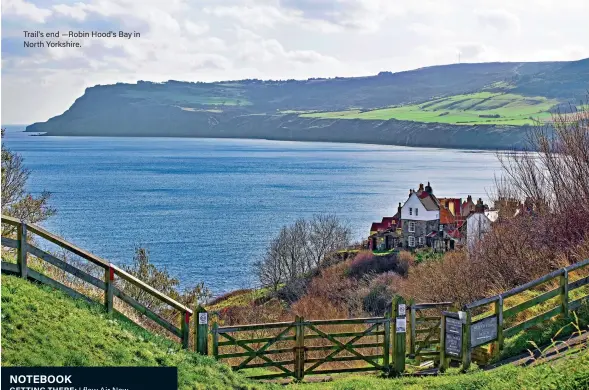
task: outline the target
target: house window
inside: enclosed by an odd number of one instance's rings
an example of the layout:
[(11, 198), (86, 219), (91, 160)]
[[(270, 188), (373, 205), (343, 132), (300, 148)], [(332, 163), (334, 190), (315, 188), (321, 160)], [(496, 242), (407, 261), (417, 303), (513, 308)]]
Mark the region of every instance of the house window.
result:
[(444, 227), (443, 223), (442, 225), (441, 223), (439, 226), (439, 231), (443, 231)]
[(413, 208), (409, 208), (409, 214), (412, 215), (413, 215)]
[(418, 208), (416, 208), (415, 211), (415, 215), (418, 216)]
[(424, 245), (424, 237), (420, 236), (422, 237), (418, 237), (418, 243), (420, 246)]
[(409, 247), (415, 247), (415, 237), (413, 236), (408, 236), (408, 243)]
[(408, 229), (409, 232), (415, 232), (415, 222), (409, 222)]

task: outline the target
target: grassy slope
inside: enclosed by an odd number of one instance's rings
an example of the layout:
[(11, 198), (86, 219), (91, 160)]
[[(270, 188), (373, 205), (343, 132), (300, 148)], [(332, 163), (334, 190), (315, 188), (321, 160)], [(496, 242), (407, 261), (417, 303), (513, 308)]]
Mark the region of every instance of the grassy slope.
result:
[(101, 307), (72, 299), (60, 292), (13, 277), (2, 275), (2, 365), (7, 366), (178, 366), (180, 389), (235, 389), (262, 388), (262, 385), (247, 380), (211, 358), (180, 350), (177, 343), (155, 336), (120, 317), (109, 317), (103, 312)]
[[(514, 94), (489, 92), (485, 91), (471, 94), (458, 95), (432, 100), (424, 103), (397, 107), (366, 111), (356, 110), (302, 114), (303, 117), (384, 120), (392, 119), (422, 122), (431, 122), (451, 124), (490, 124), (517, 125), (534, 124), (533, 118), (544, 119), (550, 116), (548, 110), (559, 102), (555, 100), (537, 96), (532, 98)], [(485, 118), (478, 115), (500, 115), (500, 118)]]
[[(6, 366), (60, 366), (64, 365), (83, 366), (178, 366), (180, 389), (216, 389), (279, 388), (273, 385), (257, 383), (247, 380), (211, 358), (180, 350), (177, 343), (155, 336), (122, 318), (106, 316), (101, 307), (74, 300), (45, 286), (39, 286), (14, 277), (2, 275), (2, 364)], [(456, 371), (443, 376), (423, 379), (418, 378), (384, 379), (371, 375), (335, 376), (335, 382), (292, 386), (308, 389), (429, 389), (483, 389), (544, 388), (577, 389), (589, 388), (589, 353), (585, 351), (572, 358), (563, 359), (554, 365), (543, 365), (533, 368), (504, 367), (488, 372), (474, 372), (467, 375), (457, 375)]]
[(385, 389), (389, 390), (398, 389), (414, 390), (429, 389), (462, 390), (486, 389), (493, 390), (532, 389), (536, 390), (547, 389), (572, 390), (589, 388), (589, 350), (585, 349), (577, 355), (568, 356), (553, 363), (547, 363), (525, 368), (508, 365), (491, 371), (482, 371), (478, 370), (464, 375), (459, 375), (455, 369), (447, 374), (436, 377), (419, 378), (415, 377), (391, 380), (366, 375), (362, 376), (351, 376), (328, 383), (292, 386), (303, 390), (326, 389), (348, 390), (355, 389)]

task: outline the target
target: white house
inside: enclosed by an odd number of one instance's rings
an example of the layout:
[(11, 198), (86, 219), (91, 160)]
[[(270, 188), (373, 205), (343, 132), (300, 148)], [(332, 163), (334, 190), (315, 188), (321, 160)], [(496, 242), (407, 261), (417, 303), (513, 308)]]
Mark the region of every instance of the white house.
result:
[(466, 219), (467, 239), (467, 247), (469, 251), (473, 250), (477, 244), (488, 231), (490, 231), (492, 222), (496, 221), (498, 217), (498, 211), (494, 210), (489, 210), (482, 212), (475, 212), (470, 214)]

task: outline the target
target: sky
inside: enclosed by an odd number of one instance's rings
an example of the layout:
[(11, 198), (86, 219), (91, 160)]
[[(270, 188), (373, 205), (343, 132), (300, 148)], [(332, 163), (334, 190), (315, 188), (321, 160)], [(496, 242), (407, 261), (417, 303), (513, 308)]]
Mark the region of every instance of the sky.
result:
[[(589, 57), (589, 22), (589, 0), (231, 0), (2, 0), (2, 74), (1, 78), (2, 124), (29, 124), (61, 114), (90, 86), (120, 82), (183, 80), (190, 81), (232, 80), (245, 78), (276, 79), (370, 75), (383, 71), (401, 71), (427, 66), (457, 62), (459, 53), (461, 62), (574, 60)], [(38, 41), (24, 36), (24, 31), (58, 32), (62, 34), (70, 31), (139, 32), (140, 38), (85, 38), (68, 40), (80, 42), (81, 48), (24, 47), (24, 41)]]

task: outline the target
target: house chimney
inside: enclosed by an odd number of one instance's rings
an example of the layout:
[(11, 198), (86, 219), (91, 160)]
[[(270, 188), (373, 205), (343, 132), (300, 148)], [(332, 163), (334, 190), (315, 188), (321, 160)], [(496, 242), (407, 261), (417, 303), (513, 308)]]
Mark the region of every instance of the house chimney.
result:
[(400, 201), (398, 205), (398, 211), (399, 217), (400, 219), (401, 215), (402, 206)]
[(483, 213), (485, 209), (482, 199), (483, 198), (479, 198), (476, 204), (475, 208), (475, 212), (478, 213)]
[(409, 196), (411, 196), (413, 194), (414, 190), (412, 189), (410, 189), (409, 192)]
[(417, 191), (422, 192), (424, 191), (424, 187), (423, 183), (420, 183), (419, 188), (420, 189)]
[(425, 190), (428, 194), (432, 195), (433, 194), (433, 190), (431, 186), (429, 180), (426, 187), (425, 186)]
[(467, 202), (472, 202), (472, 196), (470, 195), (468, 195), (467, 200)]

